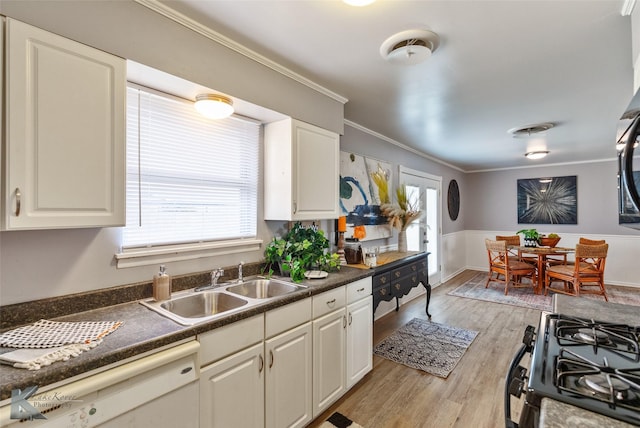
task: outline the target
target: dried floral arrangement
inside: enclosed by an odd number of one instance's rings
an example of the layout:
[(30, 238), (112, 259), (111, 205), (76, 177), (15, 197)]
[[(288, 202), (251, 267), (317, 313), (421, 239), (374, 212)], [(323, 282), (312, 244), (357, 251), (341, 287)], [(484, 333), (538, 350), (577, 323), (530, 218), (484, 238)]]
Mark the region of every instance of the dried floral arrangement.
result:
[(407, 194), (406, 185), (402, 185), (396, 188), (396, 203), (391, 203), (389, 195), (387, 172), (379, 166), (377, 171), (371, 173), (372, 178), (378, 189), (378, 194), (380, 198), (380, 208), (382, 213), (388, 220), (390, 226), (401, 231), (405, 230), (411, 223), (420, 217), (422, 213), (419, 209), (419, 200), (410, 200)]

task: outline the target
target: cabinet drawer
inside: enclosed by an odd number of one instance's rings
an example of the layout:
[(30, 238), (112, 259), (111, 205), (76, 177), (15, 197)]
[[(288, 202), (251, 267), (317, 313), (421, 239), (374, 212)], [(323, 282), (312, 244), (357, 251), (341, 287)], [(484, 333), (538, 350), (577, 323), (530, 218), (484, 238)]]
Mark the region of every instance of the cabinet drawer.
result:
[(369, 277), (351, 283), (346, 286), (347, 291), (347, 304), (354, 302), (371, 295), (372, 291), (372, 281), (370, 277)]
[(266, 312), (265, 317), (265, 337), (270, 338), (292, 328), (302, 324), (311, 320), (312, 308), (312, 299), (309, 298)]
[(382, 287), (387, 286), (391, 283), (391, 272), (381, 274), (373, 276), (373, 283), (372, 288), (375, 289)]
[(313, 317), (314, 319), (319, 317), (345, 306), (346, 302), (346, 297), (345, 286), (342, 286), (315, 296), (313, 296)]
[(264, 339), (264, 315), (260, 314), (253, 317), (230, 324), (202, 334), (198, 336), (201, 347), (201, 366), (205, 365), (250, 346)]
[(390, 301), (393, 297), (393, 293), (392, 295), (391, 289), (392, 285), (390, 284), (386, 284), (388, 285), (378, 288), (376, 288), (373, 292), (374, 300), (380, 301), (381, 300)]

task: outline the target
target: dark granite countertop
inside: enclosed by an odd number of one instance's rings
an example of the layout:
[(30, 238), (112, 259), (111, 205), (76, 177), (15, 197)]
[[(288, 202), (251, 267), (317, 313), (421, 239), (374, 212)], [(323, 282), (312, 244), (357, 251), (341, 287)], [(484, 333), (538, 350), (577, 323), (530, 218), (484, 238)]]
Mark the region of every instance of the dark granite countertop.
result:
[(306, 289), (278, 298), (270, 299), (263, 304), (254, 306), (249, 309), (218, 318), (212, 321), (191, 326), (182, 326), (134, 301), (59, 317), (55, 321), (123, 321), (123, 325), (105, 338), (101, 344), (94, 348), (66, 361), (58, 362), (34, 371), (16, 368), (6, 365), (0, 365), (0, 401), (11, 398), (11, 391), (16, 388), (23, 389), (30, 386), (44, 387), (51, 384), (67, 380), (72, 377), (103, 368), (118, 362), (186, 339), (193, 338), (199, 334), (267, 311), (352, 282), (372, 275), (373, 271), (344, 267), (339, 272), (331, 273), (327, 278), (303, 281)]
[(587, 410), (550, 399), (543, 399), (541, 403), (541, 410), (539, 428), (563, 428), (572, 427), (595, 428), (630, 428), (634, 426)]
[(613, 303), (602, 300), (597, 300), (560, 294), (553, 294), (553, 312), (571, 316), (582, 317), (602, 321), (626, 324), (640, 326), (640, 309), (636, 306)]

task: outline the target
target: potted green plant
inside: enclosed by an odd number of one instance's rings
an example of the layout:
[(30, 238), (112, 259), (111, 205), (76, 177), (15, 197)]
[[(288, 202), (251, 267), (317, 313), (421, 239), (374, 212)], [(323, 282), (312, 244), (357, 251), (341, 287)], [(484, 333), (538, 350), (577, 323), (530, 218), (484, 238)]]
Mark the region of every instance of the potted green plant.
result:
[(538, 240), (540, 236), (540, 235), (537, 230), (538, 229), (522, 229), (515, 233), (519, 234), (523, 234), (524, 240), (524, 246), (527, 247), (536, 247), (538, 244)]
[(283, 238), (274, 238), (267, 246), (265, 250), (265, 269), (270, 276), (277, 269), (282, 276), (290, 275), (291, 279), (296, 282), (302, 281), (307, 270), (314, 269), (332, 271), (339, 269), (340, 261), (338, 254), (329, 252), (329, 241), (322, 230), (316, 227), (305, 227), (297, 221)]

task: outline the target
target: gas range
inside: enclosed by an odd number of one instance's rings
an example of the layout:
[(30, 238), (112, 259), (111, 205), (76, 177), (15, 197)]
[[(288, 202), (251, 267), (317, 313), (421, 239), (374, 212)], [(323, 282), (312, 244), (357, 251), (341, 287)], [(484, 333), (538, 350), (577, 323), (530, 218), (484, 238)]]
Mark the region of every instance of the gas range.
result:
[[(514, 359), (510, 368), (505, 395), (505, 414), (508, 426), (537, 427), (542, 398), (549, 398), (634, 425), (640, 425), (640, 327), (543, 312), (537, 332), (530, 326), (526, 329), (522, 347)], [(510, 421), (509, 395), (520, 396), (521, 392), (525, 392), (525, 403), (518, 426)], [(531, 353), (530, 372), (527, 379), (526, 369), (518, 365), (527, 351)]]

